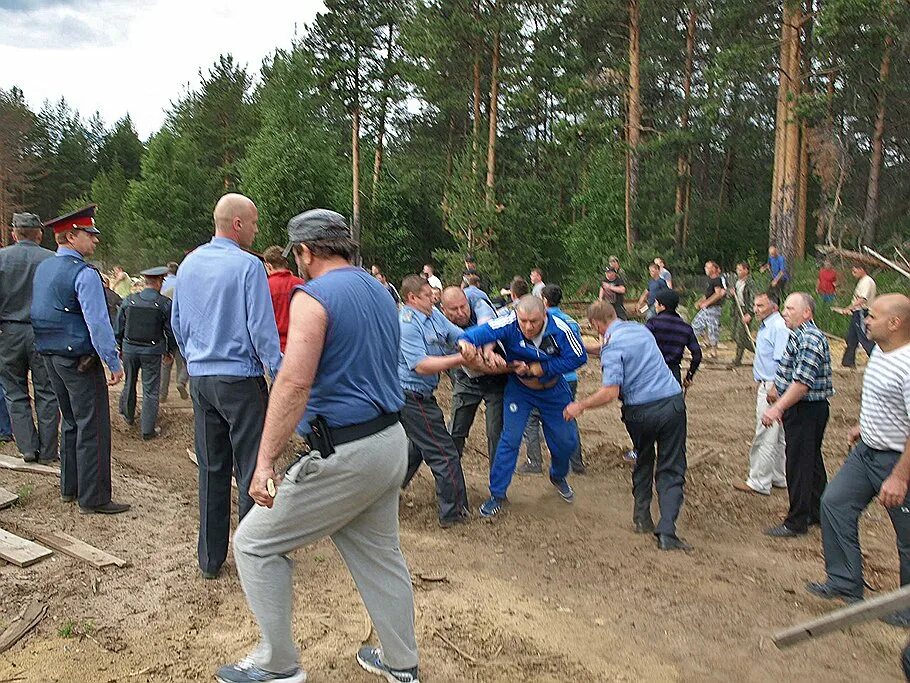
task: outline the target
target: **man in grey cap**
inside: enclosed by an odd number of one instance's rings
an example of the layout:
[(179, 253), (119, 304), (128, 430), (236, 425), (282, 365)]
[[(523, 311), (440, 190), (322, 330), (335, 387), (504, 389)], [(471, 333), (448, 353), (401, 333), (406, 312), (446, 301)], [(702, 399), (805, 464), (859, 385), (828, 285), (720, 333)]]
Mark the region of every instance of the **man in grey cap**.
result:
[[(58, 458), (58, 439), (60, 415), (57, 401), (43, 360), (36, 351), (30, 313), (34, 273), (39, 263), (54, 256), (54, 252), (40, 246), (43, 225), (37, 215), (29, 213), (14, 213), (12, 223), (15, 245), (0, 249), (0, 384), (5, 392), (11, 420), (13, 434), (20, 452), (26, 461), (50, 462)], [(34, 389), (37, 427), (33, 415), (28, 385), (30, 373)]]
[(115, 334), (122, 356), (125, 373), (125, 385), (119, 401), (119, 410), (126, 423), (132, 426), (135, 416), (137, 380), (141, 369), (143, 399), (141, 417), (142, 439), (147, 440), (155, 438), (161, 431), (156, 427), (159, 405), (159, 394), (163, 356), (173, 356), (176, 342), (170, 326), (171, 300), (160, 294), (164, 278), (168, 272), (167, 266), (146, 269), (140, 273), (145, 279), (145, 288), (140, 292), (132, 294), (123, 301), (118, 313)]
[[(399, 683), (419, 683), (413, 595), (408, 568), (400, 549), (398, 519), (399, 490), (407, 467), (407, 439), (398, 415), (404, 403), (396, 368), (400, 334), (396, 306), (381, 284), (365, 270), (350, 265), (357, 248), (340, 214), (316, 209), (293, 217), (287, 228), (300, 274), (308, 281), (292, 292), (288, 338), (283, 366), (275, 382), (249, 493), (258, 505), (241, 521), (234, 538), (235, 560), (246, 597), (262, 633), (259, 643), (248, 658), (217, 670), (216, 679), (225, 683), (264, 681), (305, 682), (292, 632), (293, 570), (290, 552), (330, 536), (351, 572), (379, 638), (381, 649), (366, 644), (356, 655), (363, 669)], [(312, 450), (297, 459), (282, 475), (276, 472), (277, 461), (295, 429), (307, 439)], [(370, 344), (363, 343), (364, 330), (369, 330)]]

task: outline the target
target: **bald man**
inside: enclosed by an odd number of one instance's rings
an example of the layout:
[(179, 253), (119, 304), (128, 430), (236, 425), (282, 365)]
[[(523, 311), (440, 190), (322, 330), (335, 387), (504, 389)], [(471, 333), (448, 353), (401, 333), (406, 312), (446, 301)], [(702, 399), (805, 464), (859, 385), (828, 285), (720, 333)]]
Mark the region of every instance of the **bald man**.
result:
[[(501, 375), (480, 375), (459, 365), (449, 373), (453, 383), (452, 412), (449, 424), (450, 433), (460, 456), (463, 452), (465, 442), (475, 418), (478, 407), (482, 401), (485, 407), (486, 430), (489, 463), (491, 468), (502, 430), (503, 414), (503, 395), (505, 387), (505, 378)], [(463, 330), (488, 322), (496, 317), (492, 304), (483, 292), (470, 301), (465, 290), (455, 286), (451, 286), (442, 291), (441, 310), (447, 319)], [(493, 345), (489, 345), (485, 352), (489, 361), (498, 363), (493, 353)]]
[(243, 250), (251, 247), (258, 229), (258, 212), (253, 202), (241, 194), (224, 194), (214, 209), (215, 237), (191, 253), (179, 268), (172, 306), (171, 324), (190, 377), (195, 420), (195, 447), (198, 460), (200, 523), (198, 545), (199, 567), (205, 579), (216, 579), (226, 558), (230, 525), (232, 473), (237, 472), (239, 517), (243, 518), (254, 504), (248, 493), (255, 466), (268, 398), (264, 374), (275, 377), (281, 360), (278, 334), (265, 269), (257, 258)]
[[(865, 371), (858, 424), (848, 431), (848, 441), (853, 447), (842, 467), (827, 488), (821, 501), (822, 537), (827, 578), (824, 582), (807, 584), (808, 591), (822, 598), (838, 598), (851, 602), (862, 598), (864, 590), (862, 558), (858, 534), (859, 517), (876, 496), (889, 515), (896, 533), (901, 586), (910, 585), (910, 499), (907, 494), (910, 480), (910, 298), (901, 294), (890, 294), (878, 297), (870, 307), (865, 322), (867, 335), (875, 344)], [(887, 623), (910, 628), (910, 609), (883, 618)]]
[(467, 362), (474, 361), (486, 345), (495, 342), (502, 343), (506, 359), (514, 369), (514, 374), (509, 375), (504, 393), (504, 411), (503, 432), (498, 445), (490, 475), (490, 497), (480, 508), (480, 515), (489, 518), (500, 513), (506, 500), (506, 493), (514, 472), (523, 433), (532, 409), (539, 410), (545, 438), (551, 452), (550, 481), (567, 504), (574, 501), (574, 493), (567, 480), (571, 457), (578, 447), (579, 441), (577, 424), (563, 420), (563, 410), (572, 401), (572, 393), (563, 375), (586, 364), (587, 355), (581, 338), (565, 321), (546, 311), (544, 301), (527, 293), (516, 302), (515, 310), (509, 314), (465, 331), (458, 341), (462, 355)]
[(829, 416), (829, 399), (834, 393), (832, 382), (830, 351), (827, 339), (814, 323), (815, 301), (808, 293), (798, 292), (787, 297), (782, 315), (791, 334), (775, 375), (774, 386), (768, 392), (766, 399), (770, 405), (760, 419), (765, 428), (780, 420), (783, 424), (785, 437), (785, 471), (790, 505), (787, 516), (782, 523), (767, 530), (766, 535), (776, 538), (785, 538), (806, 535), (809, 526), (820, 523), (820, 502), (827, 480), (822, 454), (822, 443)]

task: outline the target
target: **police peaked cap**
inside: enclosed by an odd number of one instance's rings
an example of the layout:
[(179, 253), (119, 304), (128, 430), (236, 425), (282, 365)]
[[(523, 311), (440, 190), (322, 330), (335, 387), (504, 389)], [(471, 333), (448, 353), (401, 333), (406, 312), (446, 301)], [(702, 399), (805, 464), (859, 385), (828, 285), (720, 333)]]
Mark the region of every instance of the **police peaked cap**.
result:
[(100, 232), (95, 226), (94, 217), (97, 204), (91, 204), (76, 211), (60, 216), (49, 221), (44, 226), (52, 228), (55, 234), (63, 233), (69, 230), (79, 229), (92, 234), (100, 234)]
[(145, 277), (162, 277), (166, 276), (169, 272), (167, 266), (157, 266), (159, 267), (154, 267), (141, 271), (140, 274)]

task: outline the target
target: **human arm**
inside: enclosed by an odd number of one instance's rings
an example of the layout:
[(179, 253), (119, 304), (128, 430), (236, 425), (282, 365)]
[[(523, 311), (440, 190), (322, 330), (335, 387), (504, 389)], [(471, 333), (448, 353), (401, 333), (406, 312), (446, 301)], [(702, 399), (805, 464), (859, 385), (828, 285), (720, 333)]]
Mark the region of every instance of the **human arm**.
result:
[(718, 302), (723, 300), (726, 295), (725, 287), (719, 286), (715, 286), (713, 294), (709, 297), (704, 300), (700, 308), (705, 308), (709, 307)]
[(111, 324), (103, 291), (103, 287), (99, 273), (92, 268), (86, 267), (79, 272), (75, 281), (75, 290), (90, 337), (93, 347), (108, 367), (111, 373), (109, 384), (115, 384), (122, 379), (123, 373), (113, 329)]
[(172, 301), (170, 326), (177, 344), (177, 347), (182, 357), (186, 358), (185, 343), (184, 337), (180, 326), (179, 303), (178, 291), (174, 289)]
[(620, 392), (620, 387), (615, 385), (603, 386), (594, 393), (584, 399), (569, 403), (564, 410), (564, 420), (569, 421), (578, 417), (587, 409), (596, 408), (603, 406), (617, 399)]
[(255, 351), (267, 374), (273, 379), (277, 376), (281, 360), (280, 342), (265, 270), (257, 263), (250, 263), (244, 274), (244, 290), (247, 326), (249, 336)]
[(300, 292), (291, 299), (288, 341), (283, 364), (272, 386), (255, 468), (248, 493), (257, 504), (271, 508), (275, 499), (268, 493), (268, 480), (272, 479), (277, 488), (281, 480), (276, 476), (274, 465), (305, 412), (325, 342), (328, 319), (326, 311), (321, 304), (304, 292)]
[(171, 315), (172, 303), (166, 300), (166, 301), (162, 303), (163, 323), (163, 329), (165, 337), (167, 351), (167, 355), (172, 356), (177, 350), (177, 344), (174, 333), (171, 326)]
[(556, 340), (557, 344), (562, 350), (561, 354), (537, 363), (529, 364), (533, 367), (539, 365), (541, 374), (533, 373), (537, 377), (548, 378), (564, 374), (583, 366), (587, 361), (587, 353), (579, 332), (574, 330), (557, 327)]
[(880, 489), (878, 498), (881, 504), (887, 508), (896, 507), (902, 505), (906, 497), (910, 478), (910, 439), (908, 439), (904, 447), (903, 453), (890, 474), (884, 481)]
[(459, 346), (462, 346), (461, 342), (466, 342), (472, 346), (479, 347), (504, 339), (508, 334), (511, 327), (516, 320), (516, 314), (512, 311), (508, 316), (495, 319), (483, 324), (478, 325), (462, 332), (457, 339)]
[(808, 394), (809, 386), (801, 382), (794, 379), (783, 394), (771, 405), (767, 408), (762, 417), (762, 424), (766, 427), (782, 419), (783, 412), (799, 402)]
[(118, 310), (115, 322), (114, 332), (115, 340), (119, 349), (122, 349), (123, 338), (125, 334), (126, 314), (126, 300), (122, 300)]
[(700, 345), (694, 332), (690, 329), (689, 339), (687, 340), (686, 347), (689, 351), (691, 356), (690, 364), (684, 381), (691, 383), (702, 361), (703, 355)]

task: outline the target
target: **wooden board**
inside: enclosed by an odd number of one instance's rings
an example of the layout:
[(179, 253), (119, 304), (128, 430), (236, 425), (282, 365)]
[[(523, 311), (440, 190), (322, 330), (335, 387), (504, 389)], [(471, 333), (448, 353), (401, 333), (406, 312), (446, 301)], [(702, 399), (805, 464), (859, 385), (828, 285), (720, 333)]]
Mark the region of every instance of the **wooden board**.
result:
[(60, 473), (59, 468), (42, 465), (35, 463), (25, 463), (22, 459), (4, 455), (0, 455), (0, 468), (8, 469), (18, 471), (29, 473), (44, 474), (59, 476)]
[[(192, 449), (188, 448), (187, 447), (186, 451), (189, 458), (193, 463), (195, 465), (198, 467), (198, 459), (195, 453)], [(232, 476), (231, 483), (233, 488), (237, 488), (236, 480)]]
[(63, 553), (86, 562), (99, 569), (109, 566), (116, 566), (122, 568), (128, 565), (128, 562), (110, 554), (63, 532), (45, 532), (35, 534), (36, 540)]
[(885, 616), (905, 609), (910, 608), (910, 584), (899, 589), (871, 599), (856, 603), (774, 634), (773, 639), (776, 646), (782, 649), (812, 638), (832, 632), (841, 630), (853, 625)]
[(51, 550), (0, 528), (0, 558), (12, 563), (20, 567), (26, 567), (39, 561), (51, 555)]
[(19, 500), (19, 496), (1, 487), (0, 488), (0, 510), (10, 506), (14, 504)]
[(0, 653), (4, 652), (17, 642), (40, 622), (47, 613), (47, 606), (37, 602), (33, 602), (21, 611), (15, 620), (13, 620), (0, 636)]

